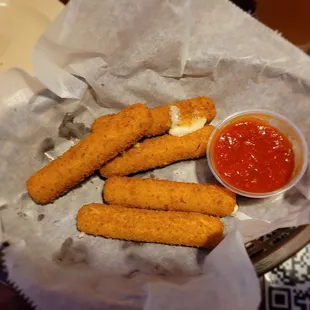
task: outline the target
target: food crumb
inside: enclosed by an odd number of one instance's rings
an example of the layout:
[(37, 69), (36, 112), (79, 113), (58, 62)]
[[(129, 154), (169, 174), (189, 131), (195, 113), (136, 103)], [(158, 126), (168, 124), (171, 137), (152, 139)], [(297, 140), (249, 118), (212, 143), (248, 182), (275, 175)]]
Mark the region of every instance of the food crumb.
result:
[(90, 182), (91, 184), (95, 184), (94, 183), (91, 179)]
[(81, 232), (78, 237), (80, 239), (84, 237), (85, 235), (85, 233), (83, 232)]
[(136, 143), (134, 146), (134, 148), (139, 148), (140, 147), (140, 143)]

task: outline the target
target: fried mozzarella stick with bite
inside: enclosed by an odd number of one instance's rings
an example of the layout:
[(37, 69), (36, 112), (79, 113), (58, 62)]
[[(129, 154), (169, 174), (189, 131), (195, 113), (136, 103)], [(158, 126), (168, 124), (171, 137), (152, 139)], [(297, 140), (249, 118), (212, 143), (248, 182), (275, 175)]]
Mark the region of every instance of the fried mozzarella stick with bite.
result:
[[(210, 98), (202, 96), (178, 102), (174, 104), (168, 104), (151, 109), (152, 119), (153, 117), (153, 123), (147, 135), (149, 137), (165, 134), (173, 127), (186, 127), (186, 128), (199, 126), (203, 127), (205, 123), (209, 123), (216, 117), (216, 111), (214, 103)], [(95, 132), (99, 130), (103, 130), (109, 123), (111, 115), (105, 115), (95, 120), (92, 127), (92, 132)]]
[(53, 201), (58, 197), (69, 191), (69, 190), (82, 181), (105, 163), (110, 160), (145, 136), (153, 122), (148, 108), (142, 104), (135, 104), (118, 113), (110, 123), (110, 126), (103, 132), (93, 133), (88, 136), (59, 157), (41, 169), (28, 179), (27, 184), (28, 191), (33, 200), (41, 204), (45, 204)]
[(154, 179), (145, 179), (125, 177), (112, 177), (106, 180), (103, 191), (104, 195), (104, 199), (108, 204), (147, 209), (174, 211), (197, 212), (222, 217), (228, 216), (234, 212), (236, 204), (236, 198), (235, 194), (220, 185), (210, 184), (186, 183), (166, 180)]
[(149, 242), (200, 247), (213, 248), (222, 240), (224, 227), (219, 218), (196, 213), (158, 211), (130, 208), (93, 203), (84, 206), (78, 211), (77, 220), (77, 226), (80, 231), (96, 236), (98, 235), (110, 238), (143, 242)]
[(140, 143), (138, 143), (103, 166), (100, 170), (100, 174), (104, 177), (119, 176), (123, 176), (139, 172), (166, 166), (175, 162), (185, 160), (198, 158), (206, 156), (206, 151), (209, 138), (214, 128), (213, 126), (207, 125), (201, 129), (185, 136), (179, 137), (172, 136), (168, 134), (161, 136), (144, 140)]

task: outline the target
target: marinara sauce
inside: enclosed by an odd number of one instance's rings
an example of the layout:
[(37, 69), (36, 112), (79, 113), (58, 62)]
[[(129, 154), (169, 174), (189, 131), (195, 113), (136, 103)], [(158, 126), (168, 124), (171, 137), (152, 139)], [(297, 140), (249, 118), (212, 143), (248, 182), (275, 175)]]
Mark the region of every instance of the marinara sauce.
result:
[(264, 193), (277, 190), (286, 185), (290, 180), (293, 174), (294, 168), (294, 154), (292, 144), (287, 137), (276, 128), (264, 121), (253, 118), (241, 118), (226, 126), (222, 129), (216, 137), (211, 150), (211, 154), (215, 168), (222, 179), (230, 185), (240, 190), (256, 193)]

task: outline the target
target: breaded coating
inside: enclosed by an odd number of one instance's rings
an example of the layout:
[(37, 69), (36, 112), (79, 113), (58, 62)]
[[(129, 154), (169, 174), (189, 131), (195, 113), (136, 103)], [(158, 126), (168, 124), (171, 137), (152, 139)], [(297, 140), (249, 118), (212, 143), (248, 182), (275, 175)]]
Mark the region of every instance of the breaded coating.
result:
[[(178, 102), (174, 104), (168, 104), (151, 109), (152, 119), (153, 117), (153, 123), (147, 135), (149, 137), (160, 135), (164, 134), (168, 132), (171, 126), (170, 111), (170, 107), (173, 105), (179, 108), (181, 117), (180, 121), (190, 121), (194, 117), (207, 117), (207, 123), (209, 123), (215, 118), (216, 114), (216, 109), (214, 103), (210, 98), (202, 96)], [(92, 132), (96, 132), (98, 130), (103, 130), (104, 127), (108, 125), (109, 119), (112, 115), (105, 115), (95, 120), (92, 127)]]
[(147, 209), (174, 211), (196, 212), (206, 214), (222, 217), (228, 216), (233, 212), (236, 205), (236, 198), (235, 194), (220, 185), (210, 184), (186, 183), (166, 180), (154, 179), (145, 179), (125, 177), (110, 177), (105, 183), (103, 192), (105, 202), (116, 205)]
[(45, 204), (53, 201), (58, 197), (69, 191), (69, 190), (82, 181), (105, 163), (110, 160), (142, 138), (148, 131), (152, 123), (152, 118), (149, 110), (144, 104), (135, 104), (123, 110), (113, 118), (106, 130), (101, 132), (91, 134), (70, 149), (62, 155), (41, 169), (28, 179), (27, 184), (28, 191), (33, 200), (41, 204)]
[(118, 176), (123, 176), (146, 170), (167, 166), (172, 163), (184, 160), (198, 158), (206, 156), (206, 150), (209, 138), (214, 128), (213, 126), (207, 125), (201, 129), (187, 135), (180, 137), (172, 136), (168, 134), (153, 138), (147, 139), (135, 145), (109, 162), (100, 169), (100, 174), (105, 177)]
[(77, 217), (77, 226), (80, 231), (96, 236), (98, 235), (110, 238), (135, 241), (144, 242), (149, 242), (200, 247), (213, 248), (223, 239), (223, 224), (218, 218), (196, 213), (158, 211), (130, 208), (93, 203), (83, 206), (79, 211)]

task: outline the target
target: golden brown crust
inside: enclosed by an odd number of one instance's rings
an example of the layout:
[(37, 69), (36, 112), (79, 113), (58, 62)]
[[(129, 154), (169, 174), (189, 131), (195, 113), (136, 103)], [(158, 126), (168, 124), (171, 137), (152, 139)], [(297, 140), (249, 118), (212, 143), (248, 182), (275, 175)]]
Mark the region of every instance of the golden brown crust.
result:
[(201, 129), (187, 135), (180, 137), (172, 136), (168, 134), (163, 136), (147, 139), (124, 152), (119, 156), (109, 162), (100, 169), (100, 174), (105, 177), (118, 176), (123, 176), (139, 172), (166, 166), (172, 163), (184, 160), (198, 158), (206, 156), (206, 150), (209, 138), (214, 128), (213, 126), (207, 125)]
[(30, 195), (36, 202), (43, 204), (51, 202), (68, 191), (100, 167), (106, 162), (138, 141), (147, 133), (152, 123), (152, 119), (148, 108), (142, 104), (136, 104), (125, 109), (115, 116), (105, 131), (91, 134), (70, 149), (62, 155), (41, 169), (28, 179), (27, 184), (27, 188)]
[(153, 120), (153, 122), (148, 134), (146, 136), (151, 137), (164, 134), (168, 132), (171, 126), (171, 123), (169, 111), (171, 104), (168, 104), (161, 106), (151, 109), (151, 113)]
[(123, 177), (112, 177), (106, 180), (103, 191), (104, 195), (104, 199), (108, 204), (148, 209), (175, 211), (195, 212), (223, 217), (230, 215), (233, 212), (236, 205), (236, 199), (235, 194), (226, 189), (220, 185), (210, 184), (186, 183), (166, 180), (152, 179), (146, 179)]
[[(171, 126), (171, 122), (169, 112), (171, 105), (177, 106), (180, 110), (181, 116), (183, 116), (183, 119), (189, 118), (195, 113), (196, 116), (203, 116), (207, 118), (207, 123), (209, 123), (215, 118), (216, 114), (216, 109), (214, 103), (210, 98), (203, 96), (194, 98), (182, 101), (172, 104), (168, 104), (151, 109), (151, 114), (153, 119), (153, 123), (147, 135), (149, 137), (160, 135), (164, 134), (168, 132)], [(92, 127), (92, 132), (95, 132), (99, 130), (103, 130), (106, 125), (107, 127), (112, 115), (105, 115), (95, 120)]]
[(223, 225), (218, 218), (196, 213), (156, 211), (130, 208), (93, 203), (83, 206), (79, 211), (77, 217), (77, 226), (80, 231), (96, 236), (98, 235), (110, 238), (143, 242), (150, 242), (201, 247), (213, 248), (223, 239)]

